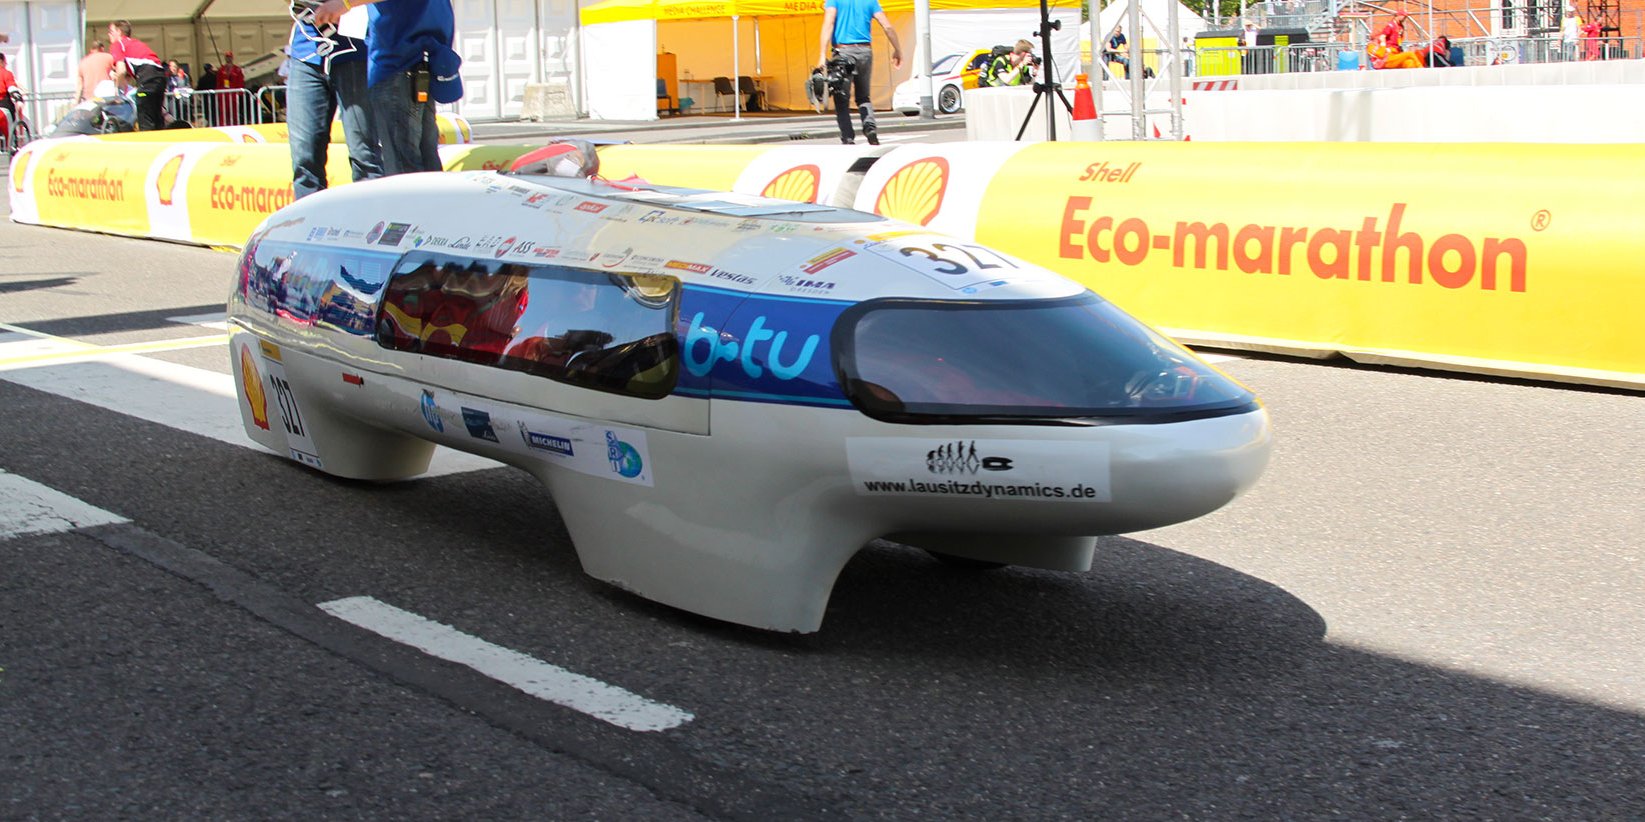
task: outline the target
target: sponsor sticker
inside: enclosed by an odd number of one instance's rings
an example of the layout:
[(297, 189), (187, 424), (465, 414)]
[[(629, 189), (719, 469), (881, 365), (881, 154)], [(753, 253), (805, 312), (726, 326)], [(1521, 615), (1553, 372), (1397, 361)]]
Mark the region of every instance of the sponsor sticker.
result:
[(421, 392), (420, 408), (423, 418), (430, 428), (439, 433), (444, 433), (444, 424), (440, 417), (434, 394), (431, 390), (425, 389)]
[(499, 439), (492, 425), (490, 414), (484, 411), (464, 406), (460, 407), (464, 424), (470, 436), (477, 439), (487, 440), (496, 443)]
[(861, 496), (909, 496), (1050, 501), (1105, 502), (1111, 500), (1111, 457), (1107, 442), (995, 440), (970, 438), (874, 438), (856, 437), (847, 439), (848, 460), (854, 489)]
[(827, 268), (854, 256), (856, 252), (843, 248), (834, 248), (808, 260), (802, 269), (805, 273), (814, 275)]
[(520, 421), (519, 428), (522, 440), (528, 449), (545, 452), (563, 457), (575, 457), (575, 449), (571, 440), (567, 437), (531, 430), (524, 421)]
[(376, 244), (387, 246), (398, 246), (411, 228), (410, 224), (402, 223), (388, 223), (377, 240)]

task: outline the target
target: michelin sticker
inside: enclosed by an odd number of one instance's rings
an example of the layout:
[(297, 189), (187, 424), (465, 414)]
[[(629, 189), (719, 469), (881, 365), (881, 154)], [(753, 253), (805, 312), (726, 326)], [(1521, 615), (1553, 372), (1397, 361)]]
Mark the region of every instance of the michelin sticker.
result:
[(588, 475), (651, 487), (653, 480), (645, 432), (637, 429), (617, 428), (601, 424), (548, 416), (520, 409), (510, 409), (506, 411), (494, 410), (491, 417), (494, 421), (510, 415), (514, 418), (512, 426), (518, 433), (518, 438), (508, 443), (513, 449), (539, 457), (549, 457), (549, 462)]
[(854, 489), (859, 496), (912, 496), (992, 499), (1112, 501), (1109, 445), (1105, 443), (976, 439), (972, 438), (857, 438), (847, 438), (848, 461)]

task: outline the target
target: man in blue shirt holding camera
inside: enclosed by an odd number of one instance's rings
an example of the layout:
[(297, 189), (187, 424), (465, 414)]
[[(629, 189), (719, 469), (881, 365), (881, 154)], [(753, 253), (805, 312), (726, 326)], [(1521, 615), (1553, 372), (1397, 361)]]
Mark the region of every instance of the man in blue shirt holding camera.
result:
[[(829, 82), (842, 142), (849, 145), (855, 142), (848, 99), (853, 93), (861, 118), (863, 132), (869, 144), (879, 145), (870, 91), (872, 73), (871, 20), (880, 24), (887, 36), (892, 49), (891, 61), (894, 69), (901, 66), (900, 40), (877, 0), (826, 0), (818, 68), (827, 67), (832, 81), (836, 74), (846, 74), (844, 83)], [(831, 44), (833, 48), (834, 66), (829, 66)]]

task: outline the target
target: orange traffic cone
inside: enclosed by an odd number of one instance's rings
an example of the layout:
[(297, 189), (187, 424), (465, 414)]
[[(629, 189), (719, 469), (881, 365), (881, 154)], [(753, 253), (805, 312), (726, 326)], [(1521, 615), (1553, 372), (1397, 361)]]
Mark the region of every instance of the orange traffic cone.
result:
[(1077, 141), (1099, 141), (1098, 117), (1087, 75), (1077, 73), (1072, 116), (1072, 138)]

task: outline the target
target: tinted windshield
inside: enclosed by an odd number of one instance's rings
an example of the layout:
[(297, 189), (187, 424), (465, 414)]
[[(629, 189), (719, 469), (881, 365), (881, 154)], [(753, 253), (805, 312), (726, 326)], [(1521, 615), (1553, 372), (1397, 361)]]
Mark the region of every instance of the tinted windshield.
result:
[(1055, 300), (969, 302), (952, 301), (884, 300), (861, 304), (842, 316), (834, 335), (847, 394), (857, 407), (875, 418), (905, 422), (976, 421), (980, 419), (1065, 419), (1119, 417), (1132, 422), (1147, 417), (1211, 416), (1256, 408), (1252, 393), (1093, 293)]
[(961, 56), (957, 54), (950, 54), (940, 59), (934, 64), (932, 74), (934, 76), (942, 75), (953, 71), (955, 64)]

